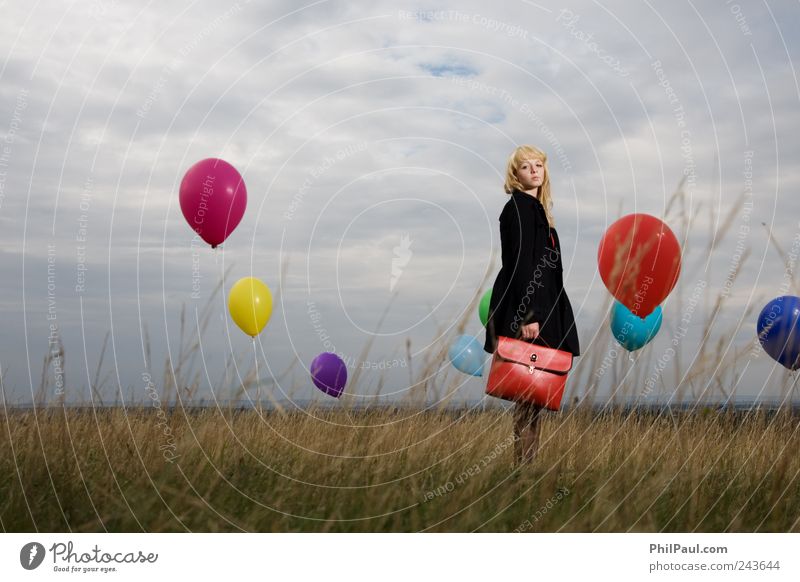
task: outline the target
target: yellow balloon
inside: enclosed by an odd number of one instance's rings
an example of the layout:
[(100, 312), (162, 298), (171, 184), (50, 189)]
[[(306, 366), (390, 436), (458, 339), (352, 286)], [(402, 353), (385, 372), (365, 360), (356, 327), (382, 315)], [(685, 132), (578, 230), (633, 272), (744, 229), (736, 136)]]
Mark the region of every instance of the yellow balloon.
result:
[(229, 292), (228, 307), (233, 321), (247, 334), (254, 337), (260, 333), (269, 321), (272, 311), (272, 296), (268, 286), (256, 277), (245, 277), (236, 282)]

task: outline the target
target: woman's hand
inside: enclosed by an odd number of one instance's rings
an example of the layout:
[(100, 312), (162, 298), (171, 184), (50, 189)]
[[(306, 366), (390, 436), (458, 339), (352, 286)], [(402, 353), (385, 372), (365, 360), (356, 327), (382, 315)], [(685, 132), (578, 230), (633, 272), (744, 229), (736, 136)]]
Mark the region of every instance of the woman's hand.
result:
[(537, 338), (540, 330), (540, 326), (538, 322), (534, 322), (527, 325), (522, 326), (522, 338), (528, 340), (532, 340)]

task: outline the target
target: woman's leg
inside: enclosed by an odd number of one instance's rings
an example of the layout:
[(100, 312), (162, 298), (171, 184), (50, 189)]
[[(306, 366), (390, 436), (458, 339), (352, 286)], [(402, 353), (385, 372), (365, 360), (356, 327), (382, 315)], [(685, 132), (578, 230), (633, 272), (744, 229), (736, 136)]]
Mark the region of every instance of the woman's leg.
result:
[(540, 415), (541, 407), (534, 404), (529, 403), (517, 402), (514, 414), (514, 434), (515, 440), (514, 444), (515, 456), (515, 460), (518, 464), (525, 463), (530, 463), (535, 457), (539, 447), (540, 423)]

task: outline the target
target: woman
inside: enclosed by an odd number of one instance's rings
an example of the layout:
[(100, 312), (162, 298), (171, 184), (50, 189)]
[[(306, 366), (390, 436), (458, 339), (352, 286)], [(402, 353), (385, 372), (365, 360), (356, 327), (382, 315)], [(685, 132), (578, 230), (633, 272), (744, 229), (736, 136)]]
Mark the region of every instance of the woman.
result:
[[(532, 146), (524, 145), (515, 149), (508, 161), (504, 189), (510, 196), (500, 215), (500, 226), (502, 266), (493, 286), (486, 330), (485, 352), (494, 353), (498, 336), (511, 337), (571, 352), (575, 357), (581, 353), (571, 305), (563, 287), (562, 267), (560, 245), (551, 211), (552, 203), (547, 158), (544, 152)], [(534, 458), (539, 446), (540, 420), (541, 407), (528, 403), (519, 402), (515, 404), (514, 419), (515, 455), (517, 463), (530, 462)]]

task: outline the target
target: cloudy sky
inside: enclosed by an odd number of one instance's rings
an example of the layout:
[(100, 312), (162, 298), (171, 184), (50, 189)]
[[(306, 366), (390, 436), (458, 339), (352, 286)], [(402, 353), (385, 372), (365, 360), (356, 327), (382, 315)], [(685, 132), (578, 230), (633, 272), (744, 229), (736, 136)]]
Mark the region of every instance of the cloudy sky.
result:
[[(7, 402), (29, 402), (38, 394), (78, 401), (146, 398), (147, 372), (160, 387), (166, 365), (197, 386), (195, 398), (230, 397), (255, 363), (253, 344), (228, 318), (224, 296), (239, 277), (259, 276), (276, 298), (273, 316), (255, 346), (262, 389), (280, 400), (316, 397), (306, 368), (317, 353), (335, 350), (348, 358), (350, 403), (409, 396), (409, 384), (428, 366), (429, 398), (450, 389), (456, 402), (480, 399), (486, 380), (456, 373), (441, 354), (460, 332), (484, 338), (473, 300), (492, 284), (499, 268), (498, 215), (506, 199), (501, 186), (506, 159), (516, 145), (530, 142), (548, 152), (567, 289), (576, 315), (583, 350), (570, 384), (570, 396), (603, 398), (620, 377), (629, 378), (622, 399), (650, 387), (648, 398), (737, 396), (779, 399), (791, 377), (754, 346), (756, 316), (769, 298), (798, 291), (777, 247), (791, 259), (800, 252), (800, 164), (800, 90), (794, 66), (800, 44), (790, 29), (800, 10), (796, 3), (515, 2), (271, 2), (135, 4), (110, 1), (11, 3), (0, 21), (0, 270), (0, 363)], [(680, 284), (664, 304), (665, 324), (655, 341), (629, 358), (607, 336), (609, 297), (596, 270), (597, 245), (605, 229), (622, 214), (645, 212), (664, 218), (681, 240), (685, 258)], [(217, 251), (195, 243), (178, 205), (178, 184), (191, 164), (206, 157), (223, 157), (243, 173), (248, 192), (247, 213), (238, 228)], [(691, 325), (671, 353), (681, 319)], [(63, 341), (64, 358), (45, 360), (57, 347)], [(397, 262), (402, 246), (410, 251), (409, 260)], [(684, 195), (668, 204), (681, 181)], [(190, 347), (205, 316), (200, 342)]]

